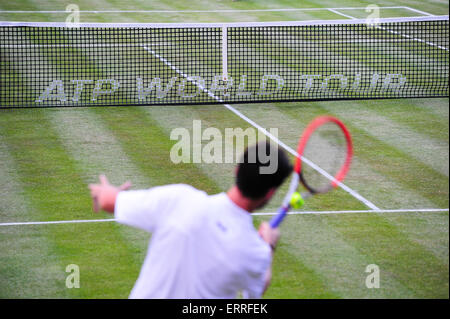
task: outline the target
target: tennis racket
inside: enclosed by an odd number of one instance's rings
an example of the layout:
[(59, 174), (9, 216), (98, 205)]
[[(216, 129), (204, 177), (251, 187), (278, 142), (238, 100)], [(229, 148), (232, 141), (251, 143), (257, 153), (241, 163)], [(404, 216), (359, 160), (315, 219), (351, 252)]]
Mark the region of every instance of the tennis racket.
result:
[[(319, 116), (309, 123), (302, 135), (299, 141), (296, 160), (289, 188), (280, 208), (277, 213), (270, 222), (272, 228), (277, 228), (292, 207), (299, 208), (304, 202), (304, 200), (314, 195), (326, 193), (335, 188), (343, 181), (350, 167), (353, 154), (353, 149), (351, 136), (345, 125), (337, 118), (330, 116)], [(301, 182), (306, 191), (300, 194), (297, 190)]]

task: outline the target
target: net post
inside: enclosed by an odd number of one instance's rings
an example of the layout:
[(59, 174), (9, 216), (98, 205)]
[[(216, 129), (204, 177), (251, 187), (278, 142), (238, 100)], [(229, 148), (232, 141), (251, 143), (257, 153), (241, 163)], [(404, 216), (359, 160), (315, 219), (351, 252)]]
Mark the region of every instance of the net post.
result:
[(226, 26), (222, 26), (222, 80), (227, 82), (228, 78), (228, 45), (227, 40), (228, 36), (227, 35), (228, 27)]

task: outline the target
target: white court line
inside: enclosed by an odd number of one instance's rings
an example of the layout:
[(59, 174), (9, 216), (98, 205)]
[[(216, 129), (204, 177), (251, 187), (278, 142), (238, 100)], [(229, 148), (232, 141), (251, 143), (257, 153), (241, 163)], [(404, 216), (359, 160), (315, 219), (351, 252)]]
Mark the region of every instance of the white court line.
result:
[[(420, 10), (416, 9), (406, 6), (393, 6), (389, 7), (379, 7), (377, 8), (384, 9), (403, 9), (417, 13), (427, 16), (434, 16), (436, 15)], [(338, 10), (348, 10), (367, 9), (364, 7), (355, 7), (351, 8), (349, 7), (345, 8), (345, 7), (343, 8), (331, 8), (329, 9)]]
[[(288, 212), (289, 215), (319, 215), (342, 214), (366, 214), (370, 213), (374, 214), (383, 213), (425, 213), (444, 212), (448, 212), (449, 209), (426, 209), (403, 209), (381, 210), (376, 211), (372, 210), (353, 210), (331, 211), (298, 211)], [(0, 227), (3, 226), (11, 226), (34, 225), (41, 225), (62, 224), (85, 223), (108, 222), (113, 222), (117, 219), (92, 219), (90, 220), (67, 220), (55, 221), (33, 222), (14, 222), (0, 223)], [(277, 214), (277, 212), (262, 212), (260, 213), (253, 213), (250, 215), (257, 216), (272, 216)]]
[(414, 41), (424, 43), (428, 45), (436, 47), (443, 50), (449, 51), (449, 48), (447, 48), (443, 46), (441, 46), (432, 42), (426, 41), (419, 38), (413, 37), (410, 36), (406, 34), (402, 34), (402, 33), (379, 26), (376, 26), (376, 27), (391, 33), (402, 36), (403, 37)]
[[(387, 29), (387, 28), (376, 25), (374, 27), (378, 28), (390, 33), (404, 37), (404, 38), (418, 42), (424, 43), (428, 45), (436, 47), (443, 50), (449, 51), (449, 49), (443, 46), (441, 46), (432, 42), (426, 41), (419, 38), (408, 36), (410, 35), (405, 34), (395, 31)], [(425, 12), (407, 7), (402, 7), (406, 9), (408, 8), (412, 10), (413, 11), (419, 12), (430, 17), (434, 17), (434, 15), (429, 14)], [(357, 18), (349, 15), (347, 15), (350, 19), (357, 20)], [(338, 10), (334, 12), (338, 13)], [(382, 20), (384, 19), (380, 19), (380, 23)]]
[[(357, 214), (372, 213), (376, 214), (381, 213), (408, 213), (417, 212), (421, 213), (442, 212), (448, 212), (450, 209), (428, 209), (399, 209), (385, 210), (381, 209), (376, 211), (372, 210), (353, 210), (331, 211), (291, 211), (286, 214), (293, 215), (310, 215), (331, 214)], [(252, 213), (252, 215), (259, 216), (265, 216), (265, 215), (269, 216), (276, 215), (276, 212), (269, 212), (267, 213)]]
[(432, 14), (427, 12), (416, 9), (409, 7), (406, 6), (402, 8), (404, 8), (404, 9), (417, 13), (428, 16), (436, 16)]
[[(367, 19), (341, 19), (334, 20), (313, 20), (287, 21), (245, 22), (231, 22), (209, 23), (201, 23), (199, 22), (191, 23), (102, 23), (89, 22), (76, 24), (78, 28), (220, 28), (227, 27), (231, 28), (238, 27), (264, 27), (307, 26), (332, 25), (348, 25), (367, 24)], [(437, 21), (448, 21), (449, 17), (447, 14), (443, 16), (432, 16), (385, 18), (380, 18), (378, 23), (395, 23), (414, 22)], [(0, 21), (0, 27), (16, 27), (20, 26), (35, 27), (54, 27), (67, 28), (66, 22), (38, 22), (16, 21)]]
[(38, 225), (59, 224), (80, 223), (106, 222), (109, 222), (116, 221), (116, 219), (94, 219), (90, 220), (71, 220), (55, 221), (35, 222), (18, 222), (0, 223), (0, 226), (9, 226), (28, 225)]
[[(318, 11), (341, 10), (355, 10), (364, 9), (367, 7), (342, 7), (338, 8), (289, 8), (267, 9), (242, 9), (204, 10), (81, 10), (77, 12), (84, 13), (152, 13), (228, 13), (251, 12), (283, 12), (306, 11)], [(64, 10), (38, 10), (34, 11), (20, 10), (0, 10), (0, 13), (31, 13), (29, 14), (38, 13), (70, 13)], [(406, 8), (408, 7), (396, 6), (387, 6), (385, 7), (378, 7), (381, 9), (397, 9)]]
[[(335, 181), (338, 186), (365, 205), (373, 210), (380, 210), (377, 206), (343, 183), (336, 180), (327, 172), (306, 158), (302, 156), (302, 161), (331, 181)], [(297, 152), (269, 132), (264, 128), (228, 104), (223, 104), (226, 108), (250, 124), (283, 148), (296, 157), (299, 156)], [(143, 46), (144, 49), (160, 60), (174, 71), (179, 74), (198, 87), (209, 96), (222, 104), (224, 101), (218, 97), (211, 91), (201, 85), (180, 70), (171, 63), (146, 46)]]
[(331, 8), (327, 10), (338, 15), (340, 15), (347, 18), (356, 20), (356, 18), (346, 14), (342, 13), (335, 9), (331, 9)]

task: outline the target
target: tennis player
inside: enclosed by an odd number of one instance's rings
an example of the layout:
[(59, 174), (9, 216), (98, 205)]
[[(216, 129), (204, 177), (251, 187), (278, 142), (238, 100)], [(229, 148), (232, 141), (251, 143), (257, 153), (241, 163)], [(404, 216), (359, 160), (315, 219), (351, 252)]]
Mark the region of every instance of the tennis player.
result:
[[(117, 188), (110, 184), (105, 176), (100, 176), (100, 184), (89, 184), (95, 211), (102, 210), (114, 214), (117, 222), (144, 230), (152, 234), (145, 260), (136, 283), (130, 294), (130, 298), (236, 298), (240, 291), (248, 298), (260, 298), (270, 284), (272, 255), (279, 238), (279, 228), (273, 229), (265, 222), (261, 224), (258, 233), (253, 227), (251, 212), (264, 206), (272, 197), (278, 188), (292, 171), (292, 167), (285, 153), (270, 143), (265, 142), (254, 145), (246, 150), (235, 170), (236, 182), (226, 193), (210, 195), (189, 185), (179, 184), (160, 186), (144, 190), (126, 191), (130, 186), (128, 182)], [(275, 163), (276, 171), (271, 174), (261, 174), (261, 168)]]

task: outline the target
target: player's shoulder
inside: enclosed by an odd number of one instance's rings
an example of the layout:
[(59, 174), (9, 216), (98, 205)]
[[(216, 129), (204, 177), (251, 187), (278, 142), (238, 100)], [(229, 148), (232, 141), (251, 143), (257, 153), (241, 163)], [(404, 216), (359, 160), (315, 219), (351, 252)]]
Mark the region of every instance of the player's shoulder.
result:
[(160, 191), (165, 193), (169, 193), (175, 196), (203, 196), (208, 195), (203, 191), (198, 189), (190, 185), (186, 184), (168, 184), (170, 185), (159, 186), (155, 187)]

